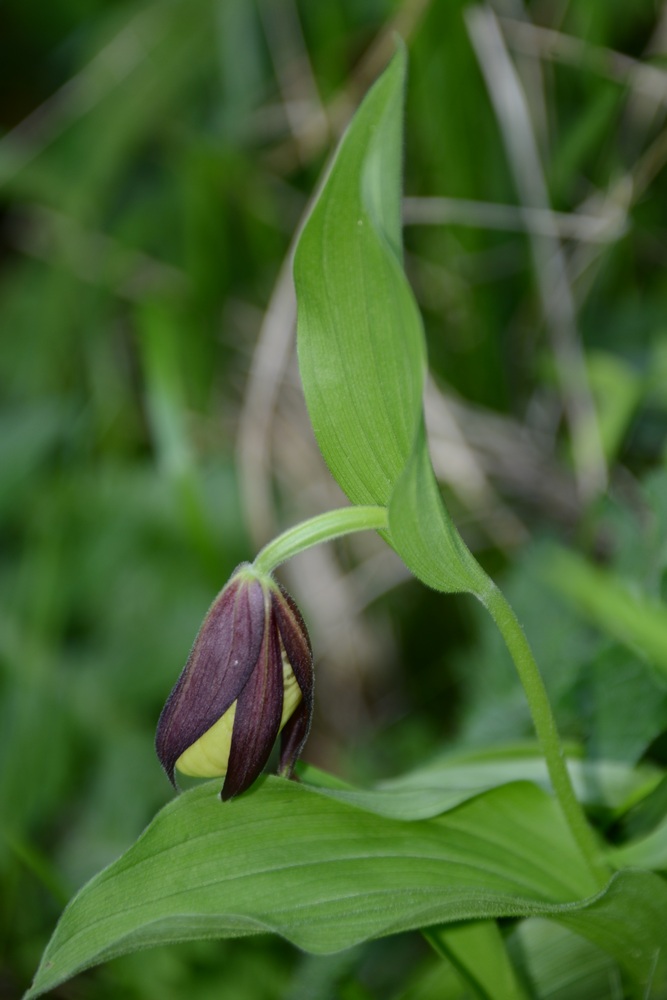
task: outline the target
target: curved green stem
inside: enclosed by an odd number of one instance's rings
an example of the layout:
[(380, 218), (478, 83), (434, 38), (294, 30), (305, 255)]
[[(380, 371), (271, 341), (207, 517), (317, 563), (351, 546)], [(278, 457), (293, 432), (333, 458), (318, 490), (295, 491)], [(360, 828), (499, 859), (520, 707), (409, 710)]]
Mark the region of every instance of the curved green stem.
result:
[(529, 705), (536, 733), (544, 755), (553, 788), (570, 829), (588, 863), (590, 870), (601, 888), (606, 884), (610, 874), (601, 857), (601, 850), (579, 802), (576, 797), (567, 768), (555, 720), (543, 680), (524, 632), (512, 608), (500, 590), (493, 583), (488, 591), (478, 596), (493, 618), (501, 633), (515, 665)]
[[(553, 713), (543, 681), (526, 637), (510, 605), (500, 590), (489, 580), (489, 586), (476, 594), (494, 619), (512, 657), (527, 698), (537, 737), (543, 752), (554, 791), (572, 834), (587, 861), (595, 881), (602, 887), (608, 882), (609, 873), (601, 858), (601, 851), (594, 834), (575, 795), (564, 757)], [(323, 513), (289, 529), (265, 546), (258, 554), (252, 566), (259, 572), (269, 574), (283, 562), (313, 546), (360, 530), (388, 530), (388, 513), (386, 508), (377, 506), (352, 506)]]
[(279, 565), (295, 555), (319, 543), (326, 542), (353, 532), (365, 530), (388, 530), (388, 516), (386, 507), (372, 506), (353, 506), (330, 511), (314, 517), (284, 532), (265, 546), (258, 554), (253, 565), (260, 572), (269, 574)]

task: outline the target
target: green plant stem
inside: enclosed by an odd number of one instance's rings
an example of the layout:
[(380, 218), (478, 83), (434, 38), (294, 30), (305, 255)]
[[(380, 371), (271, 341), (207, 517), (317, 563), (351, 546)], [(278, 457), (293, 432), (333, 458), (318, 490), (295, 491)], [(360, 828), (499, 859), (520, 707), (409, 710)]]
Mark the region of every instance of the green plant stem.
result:
[(261, 573), (271, 573), (277, 566), (308, 548), (354, 532), (365, 530), (387, 530), (388, 524), (387, 508), (378, 506), (353, 506), (330, 511), (314, 517), (284, 532), (265, 546), (258, 554), (253, 565)]
[[(499, 629), (514, 662), (528, 702), (537, 736), (543, 752), (554, 791), (573, 836), (587, 861), (594, 878), (601, 888), (608, 882), (609, 872), (602, 860), (600, 847), (573, 790), (552, 710), (542, 678), (525, 635), (512, 608), (500, 590), (490, 580), (488, 588), (477, 595), (490, 613)], [(312, 546), (358, 531), (367, 530), (388, 530), (387, 508), (376, 506), (352, 506), (323, 513), (289, 529), (265, 546), (258, 554), (253, 565), (258, 572), (269, 574), (283, 562)]]
[(555, 720), (544, 683), (526, 636), (511, 606), (496, 585), (492, 584), (487, 592), (479, 596), (498, 627), (513, 660), (528, 701), (536, 733), (544, 755), (553, 789), (572, 834), (586, 859), (593, 875), (601, 888), (607, 884), (610, 873), (602, 860), (600, 847), (575, 794), (568, 771)]

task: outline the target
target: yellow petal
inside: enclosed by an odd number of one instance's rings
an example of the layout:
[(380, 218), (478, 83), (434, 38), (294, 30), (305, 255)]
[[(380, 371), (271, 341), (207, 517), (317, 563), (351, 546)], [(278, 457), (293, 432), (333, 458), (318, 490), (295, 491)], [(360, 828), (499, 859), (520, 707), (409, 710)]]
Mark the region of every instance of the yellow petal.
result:
[[(221, 718), (202, 735), (199, 739), (183, 752), (176, 762), (176, 769), (182, 774), (195, 777), (220, 777), (226, 775), (229, 757), (236, 706), (235, 701)], [(302, 698), (302, 694), (295, 676), (283, 650), (282, 657), (284, 693), (282, 715), (280, 725), (281, 730), (295, 710)]]
[(280, 726), (280, 731), (292, 715), (302, 698), (302, 693), (288, 660), (284, 649), (281, 649), (282, 657), (284, 694), (283, 697), (283, 708)]
[(218, 777), (226, 774), (231, 744), (233, 725), (236, 708), (235, 701), (223, 716), (194, 743), (182, 753), (176, 762), (176, 768), (183, 774), (196, 777)]

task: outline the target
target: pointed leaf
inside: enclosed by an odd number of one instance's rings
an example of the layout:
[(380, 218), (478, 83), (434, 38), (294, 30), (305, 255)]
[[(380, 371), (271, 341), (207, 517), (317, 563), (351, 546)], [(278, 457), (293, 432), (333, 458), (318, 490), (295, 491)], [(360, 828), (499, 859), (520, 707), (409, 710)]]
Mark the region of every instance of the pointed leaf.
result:
[(130, 951), (161, 943), (215, 936), (231, 937), (271, 931), (314, 953), (334, 952), (371, 938), (445, 921), (561, 912), (593, 894), (594, 886), (553, 800), (531, 784), (513, 784), (480, 796), (441, 818), (407, 823), (381, 817), (333, 800), (313, 789), (277, 778), (271, 778), (228, 805), (220, 803), (216, 781), (197, 787), (167, 805), (128, 852), (84, 887), (67, 908), (46, 951), (29, 997), (34, 997), (89, 966)]
[(422, 401), (426, 363), (425, 343), (420, 314), (402, 267), (400, 224), (402, 131), (401, 123), (406, 57), (402, 46), (354, 116), (299, 240), (293, 264), (298, 306), (298, 348), (301, 376), (312, 425), (324, 457), (338, 483), (354, 503), (390, 504), (390, 541), (410, 569), (425, 583), (440, 590), (484, 593), (489, 581), (464, 545), (441, 500), (429, 458), (422, 422)]
[(361, 105), (345, 135), (325, 183), (300, 238), (293, 265), (298, 303), (298, 346), (300, 370), (315, 435), (333, 475), (354, 503), (386, 504), (410, 453), (421, 409), (425, 355), (419, 315), (406, 283), (400, 260), (400, 205), (401, 123), (406, 57), (402, 47)]

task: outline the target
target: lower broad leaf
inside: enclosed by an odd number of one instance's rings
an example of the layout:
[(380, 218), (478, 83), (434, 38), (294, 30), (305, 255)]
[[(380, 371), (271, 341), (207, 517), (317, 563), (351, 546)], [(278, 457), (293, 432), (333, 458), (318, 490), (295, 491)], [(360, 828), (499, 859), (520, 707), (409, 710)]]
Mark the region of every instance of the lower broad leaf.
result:
[(185, 793), (165, 807), (126, 854), (86, 885), (68, 906), (46, 950), (29, 997), (35, 997), (89, 966), (142, 947), (204, 937), (232, 937), (272, 931), (314, 954), (333, 952), (372, 938), (447, 921), (536, 914), (556, 915), (584, 905), (596, 890), (552, 798), (530, 783), (509, 784), (481, 795), (438, 818), (408, 822), (383, 817), (337, 801), (308, 786), (269, 777), (250, 792), (223, 806), (219, 800), (217, 783), (208, 783)]

